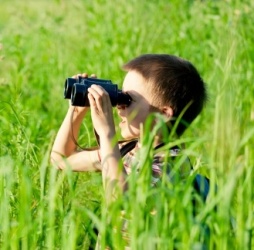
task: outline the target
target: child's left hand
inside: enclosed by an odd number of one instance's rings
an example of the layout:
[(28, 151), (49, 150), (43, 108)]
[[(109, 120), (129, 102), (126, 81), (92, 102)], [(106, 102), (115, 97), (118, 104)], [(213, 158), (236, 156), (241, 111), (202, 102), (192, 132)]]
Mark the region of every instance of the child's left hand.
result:
[(109, 95), (101, 86), (96, 85), (92, 85), (88, 90), (88, 97), (90, 104), (91, 113), (93, 124), (94, 127), (97, 133), (100, 137), (104, 136), (112, 138), (115, 134), (115, 127), (113, 117), (112, 107)]

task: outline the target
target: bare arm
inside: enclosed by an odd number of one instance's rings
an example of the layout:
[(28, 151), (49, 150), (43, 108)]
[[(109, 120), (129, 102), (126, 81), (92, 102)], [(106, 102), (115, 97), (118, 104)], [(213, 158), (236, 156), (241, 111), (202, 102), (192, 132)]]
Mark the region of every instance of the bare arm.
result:
[[(51, 152), (51, 163), (59, 169), (64, 169), (69, 166), (73, 171), (87, 171), (100, 170), (100, 163), (98, 154), (98, 150), (88, 151), (77, 151), (77, 147), (75, 143), (77, 140), (81, 124), (88, 110), (88, 107), (75, 107), (70, 105), (66, 115), (58, 132), (53, 145)], [(75, 79), (79, 76), (85, 77), (89, 76), (85, 73), (74, 76)]]
[(69, 108), (62, 124), (58, 132), (54, 142), (52, 150), (52, 154), (62, 155), (63, 156), (67, 157), (73, 154), (76, 150), (76, 146), (74, 140), (78, 141), (77, 140), (78, 135), (81, 124), (84, 117), (87, 112), (87, 109), (80, 110), (77, 108), (73, 107), (69, 107)]
[(83, 109), (73, 108), (75, 107), (70, 107), (60, 128), (55, 139), (52, 149), (51, 154), (51, 163), (59, 169), (64, 169), (69, 166), (73, 171), (89, 171), (100, 170), (100, 165), (98, 153), (98, 150), (94, 150), (90, 151), (86, 150), (82, 151), (77, 151), (77, 147), (74, 141), (77, 141), (79, 131), (82, 121), (84, 117), (87, 112), (87, 108)]

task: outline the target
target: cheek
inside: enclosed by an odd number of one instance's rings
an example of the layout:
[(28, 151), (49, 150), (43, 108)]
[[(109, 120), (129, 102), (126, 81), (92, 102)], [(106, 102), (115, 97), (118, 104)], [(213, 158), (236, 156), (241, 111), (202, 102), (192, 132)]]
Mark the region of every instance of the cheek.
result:
[(137, 109), (131, 113), (128, 117), (128, 120), (129, 124), (133, 126), (134, 127), (139, 129), (140, 124), (141, 124), (145, 123), (146, 119), (149, 114), (148, 110), (142, 109), (137, 110)]
[(143, 107), (139, 109), (136, 107), (131, 109), (129, 107), (125, 114), (126, 116), (127, 122), (121, 129), (122, 136), (125, 138), (132, 138), (139, 137), (140, 135), (140, 124), (144, 124), (145, 121), (150, 112), (149, 113), (149, 108), (145, 106), (143, 106)]

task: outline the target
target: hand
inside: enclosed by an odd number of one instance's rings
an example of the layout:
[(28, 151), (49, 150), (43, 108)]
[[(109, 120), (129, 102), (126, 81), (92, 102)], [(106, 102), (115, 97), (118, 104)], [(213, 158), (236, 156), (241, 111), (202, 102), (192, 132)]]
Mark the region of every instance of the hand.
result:
[[(84, 107), (72, 106), (71, 101), (70, 99), (69, 101), (69, 106), (70, 110), (74, 111), (79, 114), (79, 113), (83, 113), (87, 111), (90, 108), (88, 107)], [(72, 77), (72, 78), (77, 79), (79, 78), (77, 77), (88, 78), (88, 74), (87, 73), (83, 73), (81, 74), (77, 74), (73, 76)], [(93, 78), (97, 78), (98, 77), (94, 74), (93, 74), (89, 77)]]
[(101, 86), (97, 85), (92, 85), (88, 90), (88, 98), (90, 103), (91, 113), (93, 124), (94, 127), (97, 133), (100, 137), (105, 136), (113, 137), (115, 134), (115, 127), (113, 117), (112, 107), (109, 95)]

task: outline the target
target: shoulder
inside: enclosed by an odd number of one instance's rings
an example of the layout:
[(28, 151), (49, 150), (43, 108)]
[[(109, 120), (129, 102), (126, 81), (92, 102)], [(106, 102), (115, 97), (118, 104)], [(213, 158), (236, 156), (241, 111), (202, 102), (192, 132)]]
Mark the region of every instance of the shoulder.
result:
[(172, 176), (172, 172), (180, 174), (181, 178), (183, 178), (190, 174), (192, 167), (191, 162), (188, 156), (178, 147), (174, 147), (166, 150), (161, 150), (157, 152), (154, 156), (153, 163), (153, 167), (158, 167), (162, 168), (166, 167), (166, 172), (171, 174)]

